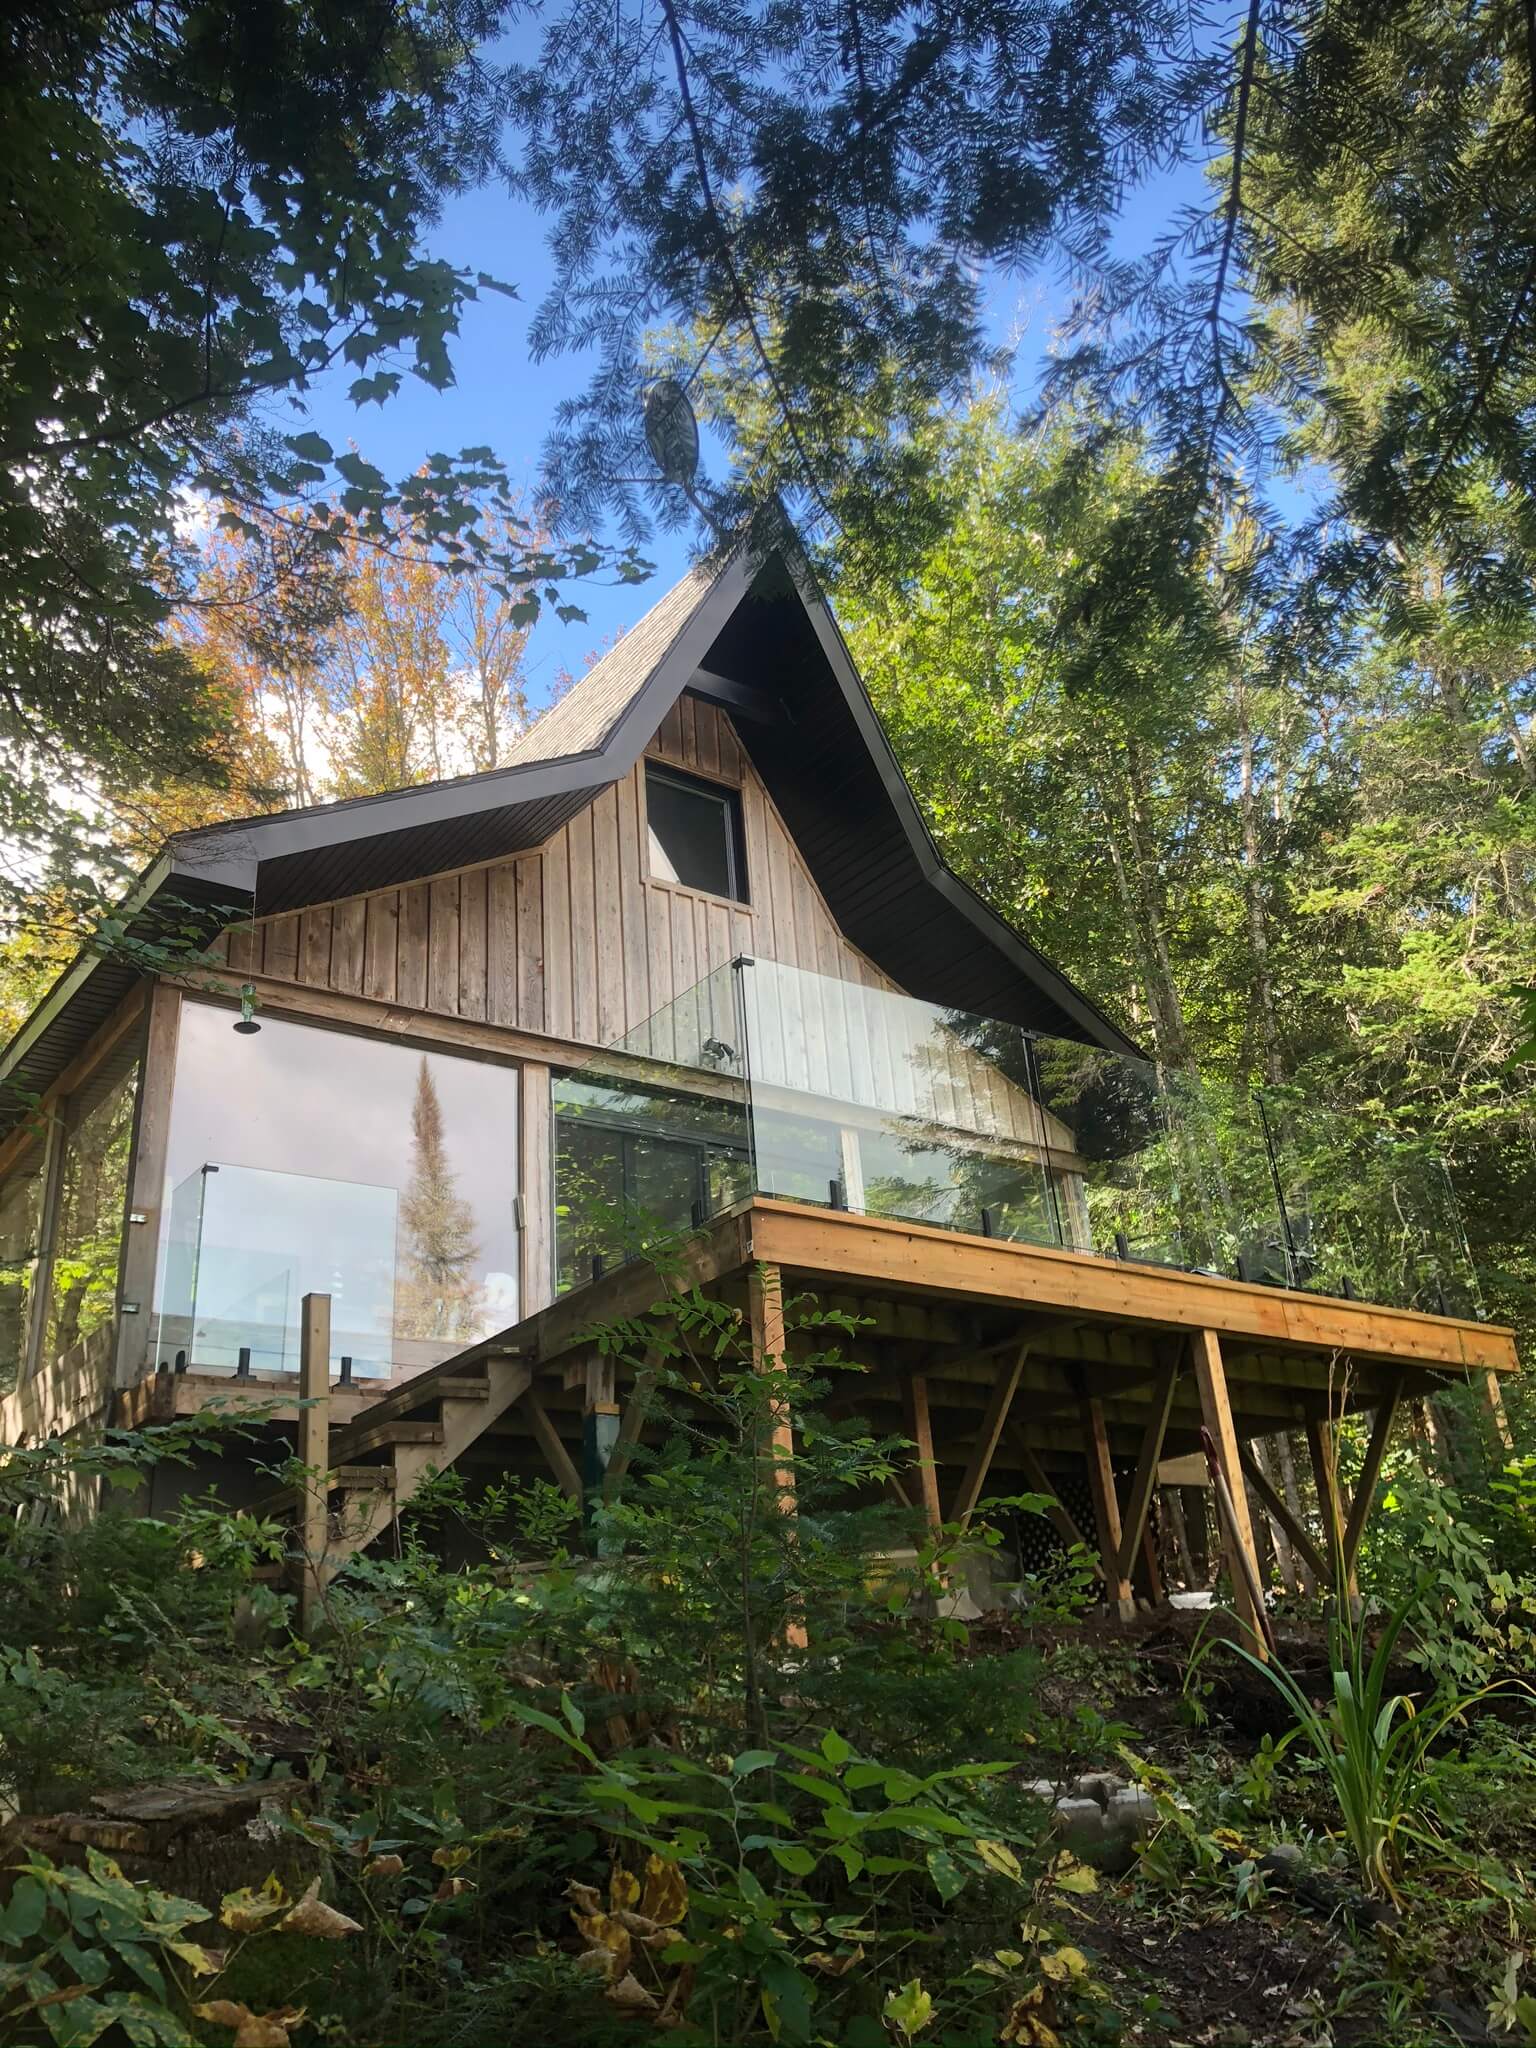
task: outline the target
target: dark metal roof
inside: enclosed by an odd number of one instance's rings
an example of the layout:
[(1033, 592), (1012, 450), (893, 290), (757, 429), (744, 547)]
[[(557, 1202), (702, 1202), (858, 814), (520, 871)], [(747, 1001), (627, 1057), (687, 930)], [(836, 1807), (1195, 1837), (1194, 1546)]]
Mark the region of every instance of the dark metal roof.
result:
[[(694, 569), (515, 745), (507, 765), (483, 774), (176, 835), (130, 899), (131, 928), (144, 937), (168, 912), (208, 927), (356, 895), (535, 848), (632, 767), (675, 699), (687, 688), (723, 702), (840, 926), (858, 947), (913, 996), (1127, 1052), (1137, 1049), (1093, 1004), (943, 864), (835, 623), (791, 537), (765, 550), (743, 550)], [(131, 963), (82, 954), (0, 1056), (0, 1078), (40, 1091), (60, 1072), (136, 979)]]

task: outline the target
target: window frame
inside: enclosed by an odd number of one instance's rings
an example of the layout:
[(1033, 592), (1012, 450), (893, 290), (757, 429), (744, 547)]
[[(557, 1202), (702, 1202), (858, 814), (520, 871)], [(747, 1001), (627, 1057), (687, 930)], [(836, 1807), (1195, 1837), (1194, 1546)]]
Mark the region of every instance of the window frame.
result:
[[(691, 894), (750, 908), (750, 878), (747, 867), (745, 830), (741, 790), (734, 784), (713, 780), (647, 757), (644, 762), (644, 781), (646, 797), (646, 879), (661, 886), (686, 890)], [(728, 891), (724, 894), (697, 884), (656, 874), (650, 864), (651, 837), (650, 790), (656, 780), (695, 796), (701, 796), (718, 803), (724, 813)]]

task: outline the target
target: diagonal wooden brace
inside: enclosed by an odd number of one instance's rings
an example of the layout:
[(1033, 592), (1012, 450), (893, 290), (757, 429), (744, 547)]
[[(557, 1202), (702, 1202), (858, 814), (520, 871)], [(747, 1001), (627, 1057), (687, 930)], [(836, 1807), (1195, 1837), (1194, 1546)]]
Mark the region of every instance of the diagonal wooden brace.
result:
[(1152, 1392), (1151, 1407), (1138, 1456), (1138, 1461), (1122, 1525), (1121, 1540), (1117, 1561), (1117, 1575), (1123, 1582), (1130, 1579), (1136, 1552), (1144, 1532), (1157, 1479), (1157, 1472), (1180, 1371), (1180, 1360), (1176, 1357), (1159, 1373)]

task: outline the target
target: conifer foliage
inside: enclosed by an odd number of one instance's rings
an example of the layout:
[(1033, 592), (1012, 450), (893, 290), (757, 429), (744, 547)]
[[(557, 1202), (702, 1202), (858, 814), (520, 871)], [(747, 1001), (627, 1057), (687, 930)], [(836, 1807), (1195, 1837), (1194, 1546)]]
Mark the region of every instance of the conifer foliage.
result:
[(427, 1058), (421, 1058), (411, 1112), (412, 1174), (400, 1209), (405, 1268), (396, 1311), (399, 1334), (433, 1338), (471, 1338), (478, 1333), (479, 1289), (474, 1271), (480, 1251), (471, 1207), (457, 1192), (457, 1177), (447, 1153), (441, 1104)]

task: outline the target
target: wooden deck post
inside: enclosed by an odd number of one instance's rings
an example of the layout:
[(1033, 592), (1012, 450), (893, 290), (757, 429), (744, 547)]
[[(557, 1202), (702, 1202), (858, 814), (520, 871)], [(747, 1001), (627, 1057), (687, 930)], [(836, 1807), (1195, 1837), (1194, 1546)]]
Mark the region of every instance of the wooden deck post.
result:
[(1311, 1416), (1306, 1423), (1306, 1433), (1324, 1534), (1324, 1547), (1331, 1583), (1324, 1589), (1325, 1595), (1338, 1592), (1342, 1586), (1348, 1592), (1350, 1576), (1345, 1555), (1345, 1525), (1339, 1497), (1333, 1424), (1325, 1419)]
[(930, 1533), (936, 1536), (942, 1527), (943, 1520), (934, 1448), (926, 1376), (914, 1373), (906, 1383), (907, 1424), (917, 1452), (917, 1469), (921, 1502)]
[(1135, 1603), (1128, 1577), (1121, 1567), (1122, 1526), (1102, 1402), (1097, 1397), (1083, 1396), (1082, 1405), (1084, 1451), (1108, 1599), (1114, 1602), (1122, 1621), (1135, 1618)]
[(308, 1293), (302, 1300), (300, 1342), (300, 1405), (298, 1425), (298, 1458), (302, 1468), (298, 1526), (300, 1549), (300, 1621), (305, 1634), (311, 1633), (321, 1614), (327, 1578), (331, 1300), (328, 1294)]
[[(755, 1369), (763, 1373), (782, 1375), (784, 1368), (785, 1333), (781, 1278), (777, 1267), (753, 1266), (748, 1277), (750, 1335)], [(795, 1513), (793, 1422), (786, 1404), (775, 1399), (770, 1405), (770, 1434), (768, 1447), (774, 1459), (773, 1478), (782, 1511)]]
[(1496, 1452), (1514, 1453), (1514, 1442), (1498, 1376), (1495, 1372), (1488, 1370), (1481, 1375), (1479, 1390), (1488, 1415)]
[(1258, 1570), (1236, 1430), (1234, 1425), (1219, 1337), (1214, 1330), (1204, 1329), (1195, 1333), (1192, 1342), (1203, 1420), (1210, 1437), (1231, 1504), (1230, 1520), (1218, 1502), (1217, 1525), (1227, 1557), (1235, 1610), (1249, 1633), (1248, 1648), (1258, 1657), (1267, 1658), (1265, 1625), (1268, 1618), (1256, 1611), (1249, 1581), (1257, 1582)]
[(610, 1354), (594, 1353), (585, 1365), (582, 1429), (584, 1508), (588, 1515), (593, 1504), (602, 1495), (619, 1436), (620, 1412), (616, 1397), (616, 1363)]
[[(784, 1371), (785, 1333), (781, 1275), (777, 1267), (754, 1264), (748, 1275), (749, 1326), (754, 1367), (758, 1372), (782, 1378)], [(767, 1450), (772, 1460), (772, 1482), (779, 1511), (792, 1517), (796, 1514), (793, 1421), (787, 1402), (775, 1397), (769, 1405), (770, 1431)], [(808, 1637), (803, 1621), (793, 1619), (783, 1632), (786, 1647), (800, 1651), (807, 1647)]]

